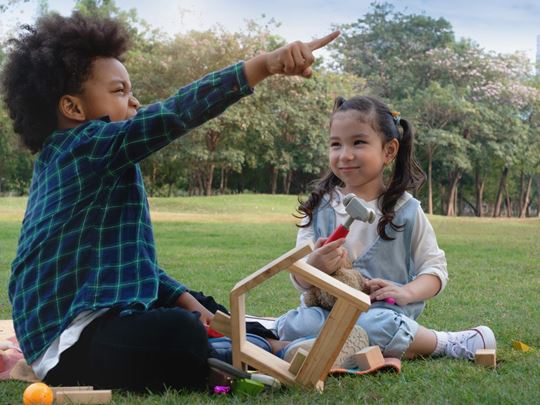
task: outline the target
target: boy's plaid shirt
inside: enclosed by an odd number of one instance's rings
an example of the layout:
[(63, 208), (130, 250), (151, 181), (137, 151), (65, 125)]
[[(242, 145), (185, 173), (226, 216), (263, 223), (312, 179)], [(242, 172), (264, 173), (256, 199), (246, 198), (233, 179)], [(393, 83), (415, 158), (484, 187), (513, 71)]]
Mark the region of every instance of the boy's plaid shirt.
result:
[(170, 99), (143, 108), (130, 120), (118, 122), (95, 120), (69, 130), (55, 132), (48, 138), (36, 162), (16, 257), (13, 263), (9, 291), (17, 337), (27, 362), (33, 363), (73, 320), (82, 311), (139, 304), (147, 308), (155, 306), (171, 306), (187, 288), (171, 278), (158, 266), (148, 205), (138, 162), (190, 130), (217, 115), (244, 96), (250, 93), (241, 62), (213, 73), (181, 89)]

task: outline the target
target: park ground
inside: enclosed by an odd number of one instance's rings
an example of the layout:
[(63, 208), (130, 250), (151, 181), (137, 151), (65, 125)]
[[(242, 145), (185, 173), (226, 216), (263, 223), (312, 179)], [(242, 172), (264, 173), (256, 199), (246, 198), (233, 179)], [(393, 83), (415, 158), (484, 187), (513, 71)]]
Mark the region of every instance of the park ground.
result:
[[(427, 327), (443, 330), (457, 330), (482, 324), (491, 325), (498, 339), (497, 366), (495, 370), (486, 369), (469, 362), (447, 359), (404, 361), (401, 374), (383, 373), (361, 377), (327, 378), (324, 394), (295, 388), (261, 394), (255, 397), (228, 396), (216, 397), (205, 394), (169, 392), (161, 395), (137, 395), (113, 391), (113, 404), (204, 404), (208, 403), (323, 404), (359, 403), (418, 404), (510, 403), (521, 404), (540, 403), (540, 314), (536, 300), (540, 292), (540, 219), (503, 219), (430, 216), (440, 246), (446, 253), (450, 278), (449, 284), (442, 294), (429, 301), (419, 321)], [(159, 262), (174, 277), (196, 290), (201, 290), (227, 305), (229, 292), (235, 283), (292, 248), (295, 242), (296, 229), (293, 214), (297, 202), (296, 197), (246, 194), (229, 196), (150, 199)], [(7, 289), (11, 262), (14, 257), (26, 200), (22, 198), (0, 198), (0, 319), (11, 318)], [(286, 274), (279, 274), (250, 293), (247, 298), (247, 311), (252, 314), (275, 316), (295, 306), (299, 297), (291, 285)], [(25, 382), (0, 382), (0, 405), (20, 404)], [(521, 340), (533, 348), (529, 353), (512, 349), (513, 340)]]

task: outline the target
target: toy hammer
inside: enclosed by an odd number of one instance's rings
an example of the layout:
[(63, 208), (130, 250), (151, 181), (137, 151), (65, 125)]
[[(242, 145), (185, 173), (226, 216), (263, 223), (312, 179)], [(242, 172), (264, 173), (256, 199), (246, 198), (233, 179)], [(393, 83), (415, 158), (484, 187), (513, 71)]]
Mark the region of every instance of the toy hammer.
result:
[(346, 237), (349, 232), (350, 227), (354, 220), (359, 220), (366, 222), (373, 223), (375, 219), (375, 212), (366, 206), (364, 201), (352, 193), (350, 193), (344, 197), (343, 202), (345, 206), (345, 210), (349, 216), (349, 217), (344, 224), (339, 226), (329, 237), (325, 243), (326, 244), (341, 238)]
[[(359, 220), (366, 222), (373, 223), (375, 219), (375, 212), (366, 206), (363, 200), (358, 197), (355, 194), (351, 193), (344, 197), (343, 203), (344, 203), (346, 212), (348, 213), (349, 217), (344, 224), (339, 226), (329, 237), (325, 243), (325, 245), (340, 238), (346, 237), (354, 220)], [(392, 305), (396, 303), (395, 299), (392, 296), (383, 300)]]

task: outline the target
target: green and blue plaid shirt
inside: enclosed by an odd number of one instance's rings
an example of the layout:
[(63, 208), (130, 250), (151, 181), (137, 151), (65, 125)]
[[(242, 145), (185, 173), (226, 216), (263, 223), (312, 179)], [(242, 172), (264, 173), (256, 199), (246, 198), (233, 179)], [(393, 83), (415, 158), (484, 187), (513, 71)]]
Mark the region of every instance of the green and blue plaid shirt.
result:
[(16, 258), (13, 263), (9, 291), (17, 337), (27, 362), (33, 363), (82, 311), (139, 305), (149, 308), (157, 306), (171, 306), (187, 288), (169, 277), (158, 265), (148, 203), (138, 162), (187, 132), (221, 113), (229, 106), (252, 92), (246, 81), (242, 62), (209, 75), (179, 90), (177, 94), (166, 100), (140, 109), (134, 118), (119, 122), (111, 122), (107, 119), (91, 121), (69, 130), (55, 132), (48, 138), (35, 164), (27, 207), (22, 226)]

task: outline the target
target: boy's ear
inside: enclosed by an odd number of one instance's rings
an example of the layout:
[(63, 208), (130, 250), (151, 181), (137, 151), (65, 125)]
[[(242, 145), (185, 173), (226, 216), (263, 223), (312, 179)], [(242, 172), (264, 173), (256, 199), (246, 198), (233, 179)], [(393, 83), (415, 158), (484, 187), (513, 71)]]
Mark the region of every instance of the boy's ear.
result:
[(397, 155), (399, 148), (399, 143), (397, 139), (393, 138), (384, 145), (384, 164), (387, 165), (391, 164)]
[(71, 95), (63, 95), (60, 100), (58, 106), (60, 114), (66, 118), (76, 121), (82, 122), (86, 120), (84, 109), (81, 101), (79, 97)]

